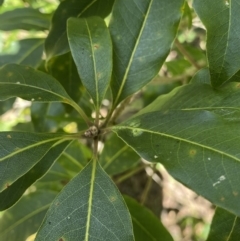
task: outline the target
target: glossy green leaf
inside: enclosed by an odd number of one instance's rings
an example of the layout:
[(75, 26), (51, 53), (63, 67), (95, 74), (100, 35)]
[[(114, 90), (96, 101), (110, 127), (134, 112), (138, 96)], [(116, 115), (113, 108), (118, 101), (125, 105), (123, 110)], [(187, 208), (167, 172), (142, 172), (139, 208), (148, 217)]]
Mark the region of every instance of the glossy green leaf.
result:
[(207, 241), (239, 241), (240, 233), (240, 217), (238, 217), (231, 213), (223, 209), (219, 208), (217, 208), (215, 212), (215, 214), (213, 218), (209, 235), (207, 239)]
[(60, 141), (69, 139), (69, 137), (63, 134), (42, 134), (23, 132), (1, 132), (0, 135), (1, 150), (0, 155), (0, 191), (7, 189), (10, 185), (36, 165), (46, 154), (46, 153)]
[(110, 35), (106, 26), (104, 20), (98, 17), (92, 17), (88, 18), (69, 18), (67, 26), (68, 38), (71, 51), (81, 79), (83, 84), (86, 88), (90, 95), (93, 100), (96, 109), (99, 110), (102, 101), (105, 95), (110, 82), (111, 75), (112, 69), (112, 49)]
[(239, 71), (240, 67), (240, 20), (239, 15), (240, 9), (240, 5), (238, 0), (225, 1), (213, 0), (210, 1), (206, 0), (194, 0), (193, 6), (207, 30), (207, 54), (211, 77), (211, 82), (214, 87), (220, 86), (228, 81)]
[(71, 53), (66, 53), (66, 54), (55, 57), (51, 59), (48, 63), (48, 69), (52, 76), (59, 81), (71, 98), (76, 102), (78, 102), (82, 94), (82, 87), (83, 89), (82, 83), (79, 77), (77, 69), (73, 59), (71, 55)]
[(50, 21), (51, 15), (49, 14), (44, 14), (39, 11), (39, 10), (31, 8), (18, 8), (20, 9), (15, 9), (11, 11), (3, 12), (5, 13), (0, 14), (0, 30), (7, 31), (18, 29), (29, 30), (33, 30), (31, 29), (38, 30), (48, 30), (50, 25)]
[(143, 0), (139, 1), (129, 0), (116, 0), (113, 10), (112, 16), (109, 27), (113, 43), (113, 79), (111, 84), (114, 102), (114, 107), (116, 105), (128, 96), (136, 92), (153, 79), (158, 73), (169, 52), (177, 31), (178, 26), (182, 13), (181, 9), (184, 2), (183, 0), (174, 0), (170, 1), (166, 0)]
[(92, 152), (87, 146), (83, 145), (80, 141), (76, 140), (71, 143), (71, 144), (63, 153), (60, 157), (59, 156), (58, 163), (72, 176), (74, 176), (82, 170), (87, 164), (90, 160), (92, 156)]
[(0, 240), (9, 241), (26, 241), (27, 237), (35, 233), (38, 229), (43, 219), (46, 212), (57, 193), (45, 190), (43, 191), (38, 191), (27, 195), (22, 198), (16, 205), (4, 212), (0, 219)]
[[(59, 144), (57, 143), (26, 173), (15, 181), (15, 182), (8, 186), (8, 188), (1, 192), (0, 193), (0, 211), (4, 210), (10, 207), (18, 201), (26, 190), (29, 187), (46, 173), (56, 160), (61, 154), (70, 142), (71, 141), (66, 141), (64, 142)], [(19, 157), (19, 162), (23, 161)]]
[(44, 39), (38, 38), (34, 38), (30, 39), (25, 39), (21, 40), (18, 42), (19, 46), (19, 50), (16, 54), (0, 55), (0, 64), (1, 66), (8, 63), (13, 63), (27, 65), (33, 67), (38, 67), (42, 60), (43, 49), (44, 43)]
[(41, 102), (61, 102), (68, 103), (72, 102), (71, 98), (68, 95), (64, 89), (55, 79), (48, 75), (44, 73), (27, 66), (23, 66), (15, 64), (8, 64), (0, 68), (0, 100), (5, 100), (9, 98), (17, 96), (27, 100)]
[(73, 241), (78, 240), (100, 240), (104, 241), (109, 240), (121, 240), (123, 241), (134, 240), (130, 216), (126, 206), (121, 195), (112, 181), (103, 170), (97, 161), (91, 161), (82, 172), (75, 177), (71, 182), (66, 185), (62, 191), (56, 198), (48, 211), (41, 227), (38, 233), (35, 241), (44, 241), (63, 240)]
[(52, 23), (50, 31), (45, 43), (46, 54), (49, 60), (53, 56), (65, 54), (67, 52), (69, 52), (69, 48), (66, 31), (67, 19), (71, 17), (76, 17), (81, 18), (79, 17), (99, 16), (103, 18), (107, 16), (111, 11), (114, 0), (83, 0), (79, 1), (65, 0), (60, 3), (52, 18)]
[(240, 204), (239, 200), (240, 190), (240, 178), (239, 174), (240, 166), (239, 146), (240, 132), (239, 119), (240, 121), (240, 115), (239, 111), (232, 113), (227, 113), (221, 110), (212, 112), (200, 110), (174, 110), (156, 111), (143, 114), (129, 120), (112, 128), (115, 132), (143, 158), (148, 161), (153, 162), (161, 162), (173, 177), (209, 200), (216, 205), (224, 208), (240, 216)]
[(156, 216), (149, 210), (145, 207), (141, 205), (133, 199), (127, 196), (124, 197), (124, 198), (127, 205), (132, 218), (135, 241), (173, 241), (173, 239), (169, 233)]
[(114, 134), (105, 142), (104, 148), (102, 153), (101, 153), (99, 161), (103, 168), (109, 175), (113, 175), (118, 174), (127, 170), (135, 166), (139, 163), (140, 157), (127, 145), (119, 138)]

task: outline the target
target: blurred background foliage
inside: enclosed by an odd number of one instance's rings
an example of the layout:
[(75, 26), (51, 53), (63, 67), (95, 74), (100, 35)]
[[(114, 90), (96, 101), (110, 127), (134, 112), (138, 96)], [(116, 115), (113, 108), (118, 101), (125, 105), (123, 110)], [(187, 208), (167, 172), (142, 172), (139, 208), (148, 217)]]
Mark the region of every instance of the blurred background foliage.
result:
[[(148, 170), (147, 166), (133, 151), (114, 136), (108, 136), (101, 141), (102, 156), (100, 160), (103, 166), (106, 165), (106, 171), (113, 176), (121, 191), (133, 197), (143, 203), (157, 215), (161, 217), (163, 223), (170, 231), (176, 241), (197, 241), (206, 240), (213, 212), (213, 208), (211, 204), (171, 178), (161, 165), (157, 166), (154, 173)], [(50, 74), (60, 81), (67, 91), (82, 107), (88, 115), (94, 117), (92, 105), (88, 95), (83, 88), (75, 67), (70, 53), (54, 58), (46, 64), (46, 57), (44, 53), (44, 41), (48, 34), (51, 24), (51, 18), (60, 1), (56, 0), (0, 0), (0, 66), (9, 63), (15, 63), (28, 65)], [(117, 123), (127, 118), (150, 103), (160, 95), (166, 94), (176, 87), (187, 84), (197, 71), (208, 64), (205, 56), (206, 32), (204, 27), (192, 8), (192, 0), (185, 2), (182, 18), (177, 37), (166, 61), (159, 73), (150, 84), (146, 86), (128, 100), (131, 104), (126, 106), (121, 116), (114, 121)], [(15, 130), (22, 131), (55, 132), (61, 131), (70, 132), (76, 132), (86, 128), (84, 122), (78, 118), (77, 113), (70, 108), (60, 103), (41, 104), (28, 102), (18, 98), (0, 102), (0, 131)], [(28, 193), (47, 188), (58, 192), (76, 173), (80, 171), (91, 157), (91, 153), (89, 143), (74, 142), (63, 154), (54, 165), (49, 173), (29, 189)], [(111, 100), (110, 91), (102, 104), (101, 113), (102, 117), (106, 116)], [(120, 165), (124, 155), (133, 160), (130, 166)], [(107, 146), (115, 143), (110, 152), (105, 151), (104, 146), (105, 141)], [(71, 77), (74, 82), (74, 86), (69, 86), (69, 71), (71, 71)], [(113, 156), (119, 146), (122, 151)], [(108, 159), (112, 159), (110, 165), (105, 163)], [(110, 18), (106, 18), (107, 23)]]

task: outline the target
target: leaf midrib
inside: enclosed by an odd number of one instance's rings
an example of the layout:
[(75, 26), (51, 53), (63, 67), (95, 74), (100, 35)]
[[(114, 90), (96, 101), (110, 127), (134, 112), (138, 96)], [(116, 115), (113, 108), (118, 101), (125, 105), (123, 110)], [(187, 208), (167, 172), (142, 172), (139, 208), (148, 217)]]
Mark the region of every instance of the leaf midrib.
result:
[(229, 241), (231, 237), (233, 232), (236, 225), (236, 224), (238, 217), (236, 216), (233, 222), (232, 228), (228, 236), (227, 237), (226, 241)]
[(132, 61), (136, 52), (141, 37), (146, 24), (146, 22), (148, 18), (149, 14), (153, 1), (154, 0), (151, 0), (149, 3), (149, 5), (145, 17), (144, 15), (144, 20), (141, 27), (140, 31), (136, 40), (136, 42), (127, 66), (122, 82), (116, 98), (114, 103), (113, 106), (114, 107), (116, 106), (121, 95), (127, 79), (128, 75), (129, 72), (131, 67)]
[[(158, 135), (165, 137), (170, 138), (184, 142), (190, 144), (201, 147), (220, 154), (227, 157), (232, 159), (238, 162), (240, 162), (240, 160), (234, 156), (231, 155), (225, 152), (220, 151), (211, 147), (201, 144), (196, 142), (190, 141), (189, 140), (174, 136), (169, 134), (158, 132), (153, 131), (140, 128), (125, 126), (116, 126), (112, 128), (113, 132), (115, 128), (115, 130), (120, 130), (126, 128), (124, 129), (137, 130), (144, 132), (153, 134)], [(136, 149), (133, 146), (131, 147), (134, 149)]]

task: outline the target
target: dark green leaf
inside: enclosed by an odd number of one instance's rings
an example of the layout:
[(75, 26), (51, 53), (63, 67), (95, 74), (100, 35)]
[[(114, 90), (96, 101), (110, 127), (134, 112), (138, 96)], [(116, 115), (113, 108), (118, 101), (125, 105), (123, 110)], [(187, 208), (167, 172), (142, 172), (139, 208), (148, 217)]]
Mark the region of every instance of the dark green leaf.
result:
[(20, 9), (15, 9), (11, 11), (5, 12), (0, 15), (0, 30), (7, 31), (18, 29), (29, 30), (33, 30), (31, 29), (38, 30), (48, 30), (50, 25), (50, 21), (51, 15), (47, 14), (44, 14), (40, 12), (36, 9), (30, 8), (18, 8)]
[[(10, 207), (18, 201), (26, 190), (29, 187), (46, 173), (66, 147), (69, 145), (70, 141), (66, 141), (59, 144), (58, 143), (49, 150), (29, 171), (18, 179), (12, 184), (8, 186), (8, 188), (1, 192), (0, 193), (0, 211), (4, 210)], [(23, 161), (20, 158), (19, 162)]]
[(162, 224), (158, 218), (149, 210), (145, 207), (136, 202), (135, 200), (127, 196), (124, 197), (124, 198), (127, 205), (132, 218), (134, 234), (135, 238), (136, 241), (173, 241), (173, 239), (166, 229)]
[(104, 148), (99, 160), (103, 168), (109, 175), (113, 175), (118, 174), (127, 170), (135, 166), (139, 163), (140, 157), (127, 145), (119, 138), (114, 134), (106, 141)]
[(240, 5), (238, 1), (232, 1), (228, 0), (224, 1), (214, 0), (209, 1), (207, 0), (194, 0), (193, 6), (203, 23), (207, 29), (207, 54), (210, 71), (212, 85), (215, 87), (219, 86), (228, 81), (239, 71), (240, 67), (240, 20), (239, 15), (240, 9)]
[(52, 24), (49, 35), (46, 40), (45, 46), (46, 52), (48, 59), (54, 56), (63, 54), (69, 51), (66, 29), (67, 19), (71, 17), (84, 17), (95, 16), (106, 17), (111, 11), (114, 0), (83, 0), (79, 1), (79, 0), (74, 1), (70, 0), (66, 0), (61, 2), (54, 14), (52, 20)]
[(4, 2), (4, 0), (0, 0), (0, 6), (2, 6)]
[(87, 164), (90, 159), (91, 159), (92, 153), (90, 149), (77, 140), (75, 140), (63, 153), (60, 157), (59, 156), (58, 162), (72, 177), (74, 176), (82, 170)]
[(82, 89), (82, 84), (80, 79), (78, 73), (76, 66), (71, 55), (71, 53), (66, 53), (66, 54), (52, 58), (48, 63), (48, 68), (52, 76), (58, 80), (72, 99), (77, 102), (78, 102), (81, 96), (82, 92), (81, 87)]
[(104, 241), (121, 240), (123, 241), (134, 240), (130, 216), (126, 206), (121, 195), (112, 181), (103, 170), (97, 161), (91, 161), (82, 172), (75, 177), (62, 191), (56, 198), (50, 208), (36, 237), (36, 241), (46, 240), (44, 241), (63, 240), (73, 241), (80, 240), (100, 240)]
[(43, 50), (44, 39), (38, 38), (32, 39), (24, 39), (19, 41), (19, 49), (17, 53), (16, 54), (0, 55), (0, 64), (1, 66), (8, 63), (13, 63), (26, 65), (34, 67), (38, 67), (41, 61)]
[(214, 218), (213, 218), (209, 235), (207, 239), (207, 241), (239, 241), (240, 233), (240, 218), (229, 212), (223, 209), (219, 208), (217, 208), (215, 212)]
[(189, 6), (188, 2), (186, 1), (185, 0), (184, 8), (184, 12), (183, 17), (187, 17), (188, 19), (188, 28), (189, 30), (192, 26), (192, 11), (190, 7)]
[(111, 75), (112, 69), (112, 48), (110, 36), (107, 28), (105, 24), (104, 20), (98, 17), (91, 17), (89, 18), (84, 18), (80, 19), (76, 18), (70, 18), (68, 21), (68, 37), (71, 51), (80, 76), (83, 84), (86, 88), (90, 95), (93, 100), (96, 110), (98, 111), (101, 105), (101, 103), (105, 95), (110, 82)]
[(113, 42), (113, 79), (111, 84), (114, 102), (114, 107), (116, 105), (128, 96), (136, 92), (153, 79), (158, 73), (170, 50), (171, 45), (175, 37), (180, 19), (182, 14), (181, 9), (184, 2), (183, 0), (174, 0), (170, 1), (166, 0), (147, 0), (143, 1), (123, 0), (116, 0), (113, 10), (112, 16), (109, 27)]
[(4, 212), (0, 219), (0, 240), (5, 241), (22, 241), (27, 239), (27, 237), (35, 233), (38, 229), (45, 215), (45, 214), (56, 194), (55, 192), (51, 192), (44, 190), (45, 191), (40, 191), (32, 193), (23, 197), (15, 206)]
[(1, 132), (0, 135), (1, 150), (0, 155), (0, 191), (7, 189), (10, 185), (36, 165), (46, 154), (47, 152), (59, 142), (61, 142), (65, 139), (69, 139), (70, 138), (63, 134), (42, 134), (22, 132)]
[(65, 112), (64, 107), (61, 103), (32, 103), (31, 108), (31, 119), (34, 126), (35, 131), (38, 132), (56, 132), (59, 127), (58, 123), (59, 124), (54, 117), (60, 116), (64, 116)]
[(239, 200), (240, 190), (240, 178), (239, 174), (240, 164), (239, 148), (240, 134), (240, 127), (239, 123), (240, 117), (239, 111), (233, 114), (220, 111), (213, 112), (198, 110), (175, 110), (157, 111), (140, 115), (112, 128), (115, 132), (143, 158), (152, 162), (161, 162), (172, 176), (187, 186), (208, 199), (216, 205), (224, 208), (240, 216), (240, 204)]
[(41, 102), (62, 102), (67, 103), (71, 102), (71, 99), (63, 88), (55, 79), (48, 75), (44, 73), (27, 66), (22, 66), (14, 64), (9, 64), (0, 68), (0, 100), (5, 100), (9, 98), (17, 96), (27, 100)]

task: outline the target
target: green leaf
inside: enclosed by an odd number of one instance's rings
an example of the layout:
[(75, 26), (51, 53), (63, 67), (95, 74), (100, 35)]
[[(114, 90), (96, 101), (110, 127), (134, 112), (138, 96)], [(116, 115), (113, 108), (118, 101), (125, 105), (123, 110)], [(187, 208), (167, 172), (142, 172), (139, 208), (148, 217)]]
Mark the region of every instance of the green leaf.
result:
[(177, 31), (178, 26), (182, 13), (181, 8), (184, 2), (183, 0), (174, 0), (170, 1), (166, 0), (147, 0), (143, 1), (123, 0), (116, 0), (113, 10), (109, 28), (112, 36), (113, 46), (113, 79), (111, 84), (114, 102), (114, 107), (125, 98), (134, 93), (140, 89), (154, 78), (158, 73), (169, 52)]
[(46, 40), (45, 45), (46, 53), (49, 60), (52, 56), (61, 55), (67, 52), (69, 52), (69, 48), (66, 31), (67, 19), (71, 17), (76, 17), (81, 18), (79, 17), (99, 16), (103, 18), (107, 16), (111, 11), (114, 0), (83, 0), (79, 1), (65, 0), (60, 3), (52, 18), (52, 25), (48, 36)]
[(92, 153), (90, 149), (77, 140), (76, 140), (72, 142), (59, 158), (58, 161), (63, 168), (73, 177), (74, 176), (82, 170), (87, 164), (91, 158), (92, 157)]
[(15, 101), (15, 99), (11, 99), (4, 101), (0, 101), (0, 115), (4, 114), (4, 113), (12, 108), (13, 104)]
[(156, 216), (149, 210), (145, 207), (141, 205), (133, 199), (127, 196), (124, 196), (125, 201), (128, 207), (132, 219), (134, 232), (135, 240), (138, 241), (173, 241), (173, 239), (169, 233)]
[(239, 241), (240, 233), (240, 218), (225, 210), (220, 208), (217, 208), (215, 212), (214, 218), (213, 218), (209, 235), (207, 239), (207, 241)]
[(38, 67), (42, 60), (43, 49), (44, 39), (38, 38), (34, 38), (30, 39), (25, 39), (18, 41), (19, 47), (18, 53), (14, 54), (0, 55), (0, 64), (1, 66), (8, 63), (13, 63), (26, 65), (34, 67)]
[(123, 241), (134, 240), (130, 216), (128, 212), (127, 208), (121, 195), (112, 181), (103, 170), (97, 161), (91, 161), (82, 172), (75, 177), (71, 182), (66, 185), (62, 191), (56, 198), (48, 211), (41, 227), (38, 233), (35, 241), (44, 241), (63, 240), (73, 241), (78, 240), (100, 240), (104, 241), (109, 240), (121, 240)]
[[(12, 184), (8, 186), (8, 188), (1, 192), (0, 193), (0, 209), (1, 211), (6, 209), (10, 207), (18, 201), (26, 190), (35, 182), (45, 174), (53, 164), (55, 161), (61, 154), (70, 142), (71, 141), (65, 141), (65, 142), (58, 144), (58, 143), (49, 150), (30, 170), (18, 179)], [(23, 163), (21, 159), (18, 162)]]
[(73, 59), (71, 55), (71, 53), (66, 53), (66, 54), (55, 57), (51, 59), (48, 63), (48, 69), (52, 76), (59, 81), (71, 98), (76, 102), (78, 102), (82, 94), (82, 83), (79, 77), (77, 69)]
[(44, 14), (39, 11), (39, 10), (31, 8), (18, 8), (20, 9), (15, 9), (11, 11), (3, 12), (5, 13), (0, 14), (0, 30), (7, 31), (18, 29), (29, 30), (33, 30), (31, 29), (38, 30), (48, 30), (50, 25), (50, 21), (51, 15), (49, 14)]
[(206, 0), (194, 0), (193, 6), (203, 23), (206, 27), (207, 31), (207, 54), (210, 71), (212, 85), (215, 87), (219, 86), (228, 81), (239, 71), (240, 67), (240, 44), (239, 40), (240, 36), (240, 20), (239, 16), (240, 8), (239, 1), (224, 1), (214, 0), (210, 1)]
[(0, 157), (0, 191), (7, 189), (10, 185), (27, 172), (45, 156), (48, 151), (58, 143), (71, 138), (63, 134), (42, 134), (22, 132), (1, 132), (0, 135), (1, 150)]
[(43, 191), (39, 191), (29, 194), (25, 196), (13, 207), (4, 212), (0, 219), (0, 240), (9, 241), (22, 241), (27, 239), (27, 237), (35, 233), (40, 225), (44, 217), (46, 212), (57, 193), (45, 190)]
[(19, 97), (27, 100), (41, 102), (62, 102), (67, 103), (71, 102), (71, 99), (63, 88), (55, 79), (48, 75), (44, 73), (27, 66), (22, 66), (15, 64), (8, 64), (0, 68), (0, 100), (5, 100), (12, 97)]
[(240, 116), (239, 111), (233, 113), (233, 114), (221, 110), (213, 112), (199, 110), (174, 110), (156, 111), (142, 114), (112, 128), (116, 133), (144, 159), (151, 162), (161, 162), (172, 176), (199, 194), (208, 199), (216, 205), (224, 208), (240, 216), (240, 205), (239, 201), (240, 189), (240, 175), (239, 177), (240, 161), (239, 150), (240, 128), (239, 124)]
[(114, 134), (105, 143), (103, 151), (100, 156), (100, 160), (99, 161), (103, 168), (109, 175), (113, 175), (118, 174), (127, 170), (135, 166), (139, 163), (140, 157), (127, 145), (119, 138)]
[(98, 111), (101, 105), (101, 103), (105, 95), (110, 82), (111, 75), (112, 69), (112, 47), (111, 42), (110, 35), (106, 26), (104, 20), (98, 17), (91, 17), (89, 18), (84, 18), (80, 19), (74, 18), (70, 18), (68, 21), (68, 37), (71, 51), (81, 79), (83, 84), (86, 88), (90, 95), (93, 100), (96, 110)]

